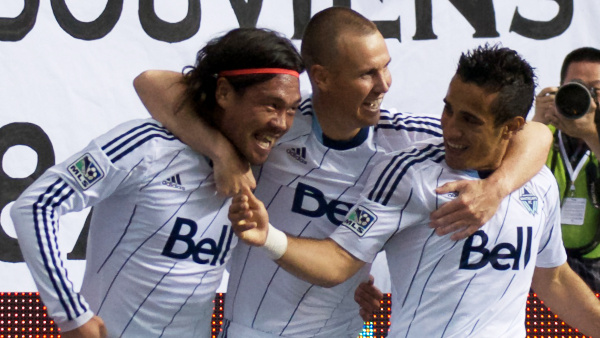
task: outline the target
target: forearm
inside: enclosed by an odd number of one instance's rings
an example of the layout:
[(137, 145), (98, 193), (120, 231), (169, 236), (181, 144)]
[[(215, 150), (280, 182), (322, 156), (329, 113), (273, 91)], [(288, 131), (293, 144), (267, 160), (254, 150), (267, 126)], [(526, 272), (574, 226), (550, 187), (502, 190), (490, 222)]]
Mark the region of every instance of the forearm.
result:
[(320, 240), (305, 238), (300, 238), (288, 236), (288, 246), (284, 255), (276, 261), (282, 268), (300, 278), (313, 284), (325, 287), (333, 287), (345, 281), (357, 272), (365, 263), (355, 258), (331, 239)]
[(220, 159), (224, 154), (236, 152), (230, 142), (216, 129), (199, 117), (190, 104), (182, 103), (185, 86), (182, 82), (183, 74), (167, 71), (151, 71), (144, 72), (134, 79), (134, 85), (136, 92), (152, 117), (163, 124), (166, 128), (194, 150), (216, 161)]
[(523, 129), (516, 133), (511, 139), (505, 156), (499, 168), (491, 175), (486, 180), (495, 187), (495, 190), (501, 198), (506, 196), (519, 188), (535, 176), (545, 164), (552, 142), (552, 135), (548, 127), (540, 123), (534, 122), (527, 122)]
[(22, 254), (42, 299), (47, 307), (47, 312), (62, 330), (72, 330), (82, 325), (92, 318), (93, 314), (84, 298), (78, 295), (68, 277), (65, 261), (56, 253), (61, 250), (58, 237), (59, 210), (51, 205), (46, 205), (45, 201), (37, 202), (37, 197), (48, 187), (37, 181), (14, 203), (11, 213)]
[(536, 268), (533, 279), (532, 287), (537, 294), (552, 311), (571, 326), (578, 329), (584, 334), (594, 336), (600, 336), (600, 302), (588, 287), (570, 268), (566, 262), (561, 266), (554, 269)]
[(596, 154), (596, 155), (600, 154), (600, 139), (596, 131), (590, 135), (584, 139), (585, 142), (590, 149), (592, 153)]

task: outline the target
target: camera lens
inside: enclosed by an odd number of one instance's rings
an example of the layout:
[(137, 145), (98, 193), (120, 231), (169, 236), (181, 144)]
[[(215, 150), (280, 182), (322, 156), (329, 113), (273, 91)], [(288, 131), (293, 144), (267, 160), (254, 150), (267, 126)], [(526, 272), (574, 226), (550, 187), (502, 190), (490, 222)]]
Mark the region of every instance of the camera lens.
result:
[(555, 101), (558, 112), (564, 116), (571, 119), (578, 119), (585, 115), (589, 110), (591, 103), (591, 95), (585, 84), (580, 80), (574, 80), (561, 86), (556, 94)]

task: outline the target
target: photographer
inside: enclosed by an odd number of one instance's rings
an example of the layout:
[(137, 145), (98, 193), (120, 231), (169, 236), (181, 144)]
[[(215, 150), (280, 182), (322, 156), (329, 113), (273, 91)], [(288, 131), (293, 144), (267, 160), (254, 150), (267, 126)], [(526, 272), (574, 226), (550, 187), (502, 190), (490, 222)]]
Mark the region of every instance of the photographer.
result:
[[(537, 95), (533, 120), (548, 124), (554, 135), (554, 142), (546, 163), (553, 173), (559, 185), (561, 200), (561, 220), (564, 245), (567, 249), (569, 264), (596, 293), (600, 293), (600, 171), (597, 156), (600, 152), (600, 142), (594, 116), (600, 116), (597, 97), (600, 93), (600, 50), (589, 47), (575, 49), (565, 57), (561, 70), (561, 87), (546, 87)], [(579, 86), (574, 81), (584, 86)]]

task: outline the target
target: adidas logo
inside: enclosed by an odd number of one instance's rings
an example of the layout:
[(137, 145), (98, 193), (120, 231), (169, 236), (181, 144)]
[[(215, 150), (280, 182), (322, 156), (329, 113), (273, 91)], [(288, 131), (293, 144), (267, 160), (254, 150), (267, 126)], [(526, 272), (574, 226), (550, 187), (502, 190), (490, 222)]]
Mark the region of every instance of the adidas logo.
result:
[(300, 162), (304, 164), (307, 164), (306, 157), (306, 147), (301, 147), (303, 148), (288, 148), (286, 151), (288, 154)]
[(162, 180), (162, 184), (172, 188), (178, 189), (184, 191), (185, 191), (185, 186), (184, 188), (181, 184), (180, 175), (178, 174), (175, 175), (163, 181)]

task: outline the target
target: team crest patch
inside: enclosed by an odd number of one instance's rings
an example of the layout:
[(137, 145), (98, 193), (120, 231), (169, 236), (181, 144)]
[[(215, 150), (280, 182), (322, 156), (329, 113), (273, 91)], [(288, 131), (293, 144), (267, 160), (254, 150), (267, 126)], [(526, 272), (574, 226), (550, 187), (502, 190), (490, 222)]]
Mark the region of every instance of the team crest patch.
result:
[(86, 153), (70, 165), (69, 165), (68, 169), (69, 173), (73, 176), (82, 189), (86, 190), (87, 189), (94, 184), (99, 181), (104, 177), (104, 174), (95, 160), (89, 153)]
[(362, 206), (358, 206), (350, 212), (342, 224), (350, 229), (354, 232), (361, 237), (365, 234), (376, 221), (377, 217), (373, 212), (366, 208)]
[(525, 188), (523, 188), (520, 195), (519, 199), (530, 214), (535, 215), (537, 212), (538, 202), (538, 198), (537, 196), (532, 194)]

